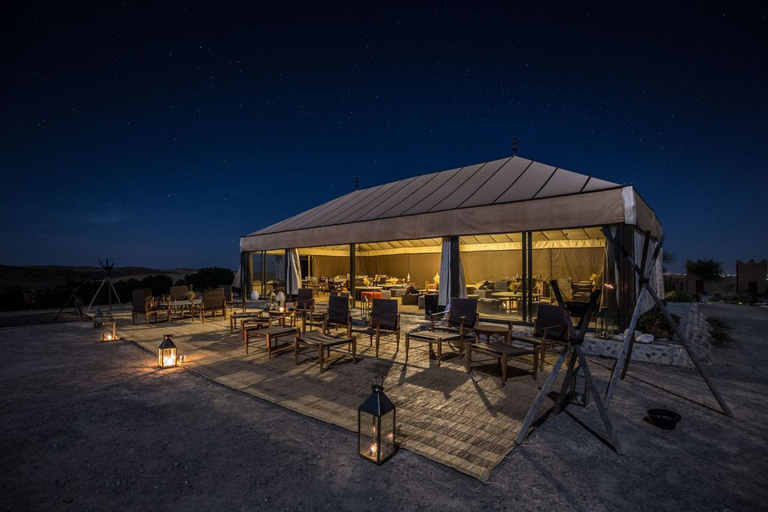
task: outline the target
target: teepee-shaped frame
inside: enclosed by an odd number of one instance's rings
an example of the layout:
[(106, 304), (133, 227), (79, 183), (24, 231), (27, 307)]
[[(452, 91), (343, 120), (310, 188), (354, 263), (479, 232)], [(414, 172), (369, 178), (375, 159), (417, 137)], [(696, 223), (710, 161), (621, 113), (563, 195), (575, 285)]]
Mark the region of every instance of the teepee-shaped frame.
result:
[(110, 274), (115, 264), (110, 265), (107, 257), (105, 265), (99, 260), (100, 265), (104, 271), (105, 275), (87, 310), (89, 312), (104, 285), (108, 285), (109, 307), (108, 311), (111, 312), (112, 306), (112, 294), (114, 291), (114, 295), (122, 310), (123, 306), (111, 280)]
[(660, 238), (649, 261), (647, 257), (650, 240), (650, 232), (646, 232), (643, 247), (640, 266), (611, 232), (609, 228), (603, 228), (603, 234), (617, 253), (622, 255), (629, 262), (638, 278), (640, 289), (631, 321), (624, 339), (623, 345), (615, 363), (605, 396), (605, 407), (609, 407), (613, 395), (618, 385), (619, 378), (624, 379), (628, 368), (631, 357), (635, 329), (640, 316), (644, 294), (648, 294), (658, 306), (668, 323), (674, 327), (675, 332), (690, 358), (724, 412), (728, 417), (733, 417), (733, 413), (723, 399), (711, 380), (708, 373), (691, 348), (688, 339), (668, 312), (666, 306), (649, 285), (649, 277), (661, 252), (664, 239), (663, 234)]

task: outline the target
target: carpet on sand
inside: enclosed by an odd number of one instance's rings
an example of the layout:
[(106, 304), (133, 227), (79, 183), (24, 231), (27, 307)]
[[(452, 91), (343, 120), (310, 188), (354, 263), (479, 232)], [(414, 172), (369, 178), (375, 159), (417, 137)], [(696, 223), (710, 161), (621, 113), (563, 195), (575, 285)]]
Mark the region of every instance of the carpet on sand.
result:
[[(515, 446), (514, 441), (526, 414), (548, 374), (540, 370), (537, 381), (531, 378), (531, 359), (510, 362), (507, 385), (502, 387), (496, 360), (477, 356), (471, 375), (466, 372), (465, 359), (445, 354), (457, 347), (444, 347), (444, 358), (441, 368), (429, 356), (427, 344), (412, 340), (408, 363), (404, 364), (404, 328), (398, 352), (395, 336), (382, 338), (379, 359), (375, 358), (367, 336), (357, 336), (358, 363), (353, 365), (351, 357), (332, 351), (324, 372), (320, 374), (316, 351), (303, 350), (296, 366), (291, 348), (268, 359), (264, 342), (250, 341), (250, 353), (246, 356), (241, 333), (230, 334), (229, 320), (199, 322), (190, 320), (132, 325), (129, 317), (117, 319), (119, 337), (137, 344), (156, 355), (163, 334), (173, 334), (180, 355), (187, 355), (185, 367), (224, 385), (260, 398), (307, 416), (356, 432), (358, 407), (371, 391), (370, 384), (374, 376), (381, 375), (384, 379), (385, 392), (397, 406), (397, 443), (399, 447), (421, 455), (487, 483), (493, 470)], [(540, 417), (553, 402), (546, 400), (536, 415)]]

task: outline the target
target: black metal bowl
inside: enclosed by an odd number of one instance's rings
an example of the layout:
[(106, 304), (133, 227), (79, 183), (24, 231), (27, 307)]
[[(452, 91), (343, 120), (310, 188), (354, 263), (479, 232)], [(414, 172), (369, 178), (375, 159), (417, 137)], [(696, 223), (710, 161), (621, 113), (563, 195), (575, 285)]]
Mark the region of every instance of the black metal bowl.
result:
[(653, 423), (660, 428), (670, 430), (674, 429), (677, 423), (681, 420), (681, 416), (676, 412), (664, 409), (649, 409), (647, 412)]

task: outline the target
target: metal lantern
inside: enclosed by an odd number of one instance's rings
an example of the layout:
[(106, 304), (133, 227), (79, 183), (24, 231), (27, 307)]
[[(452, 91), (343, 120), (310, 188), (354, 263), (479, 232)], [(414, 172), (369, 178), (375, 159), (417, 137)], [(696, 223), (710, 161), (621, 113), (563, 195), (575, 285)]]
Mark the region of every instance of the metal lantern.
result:
[(570, 403), (584, 407), (588, 406), (590, 389), (589, 383), (584, 373), (583, 368), (579, 365), (574, 371), (572, 376), (571, 393)]
[(161, 368), (177, 366), (177, 349), (171, 338), (174, 336), (171, 334), (165, 334), (163, 340), (158, 349), (158, 363)]
[(376, 383), (377, 379), (381, 382), (381, 377), (373, 377), (372, 382), (372, 394), (358, 407), (358, 452), (361, 457), (380, 465), (392, 456), (395, 450), (396, 407), (384, 393), (381, 383)]
[(104, 316), (101, 310), (99, 309), (98, 309), (93, 318), (93, 327), (96, 328), (100, 328), (102, 325)]
[(615, 332), (613, 315), (611, 313), (607, 308), (603, 308), (597, 315), (595, 334), (597, 338), (604, 339), (610, 339), (614, 337)]
[(116, 320), (109, 314), (103, 318), (101, 326), (101, 341), (103, 342), (115, 340), (117, 339), (116, 332)]
[(275, 302), (275, 296), (276, 296), (274, 291), (270, 291), (270, 292), (268, 296), (268, 303), (271, 307)]

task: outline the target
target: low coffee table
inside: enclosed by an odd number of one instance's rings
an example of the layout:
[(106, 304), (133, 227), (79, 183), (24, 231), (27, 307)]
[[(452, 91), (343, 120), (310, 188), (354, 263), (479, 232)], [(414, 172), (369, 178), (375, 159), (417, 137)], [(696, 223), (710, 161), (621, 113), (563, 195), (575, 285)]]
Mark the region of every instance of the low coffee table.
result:
[(347, 338), (325, 334), (318, 332), (312, 332), (302, 337), (296, 336), (294, 343), (294, 355), (295, 365), (299, 364), (298, 356), (301, 349), (306, 347), (317, 348), (319, 352), (320, 373), (324, 372), (324, 364), (326, 356), (330, 356), (331, 347), (336, 347), (342, 345), (348, 345), (348, 350), (335, 350), (344, 353), (351, 354), (353, 359), (353, 363), (357, 364), (356, 349), (356, 340), (355, 336)]
[[(290, 344), (281, 347), (277, 345), (277, 340), (282, 337), (291, 336), (298, 337), (299, 333), (299, 328), (281, 327), (268, 327), (266, 328), (252, 330), (248, 329), (244, 329), (244, 335), (246, 354), (249, 354), (249, 338), (252, 336), (257, 338), (264, 338), (266, 342), (266, 348), (269, 359), (275, 353), (292, 348)], [(273, 340), (275, 341), (275, 346), (271, 345)]]
[(405, 334), (405, 361), (408, 362), (408, 357), (410, 341), (411, 338), (417, 341), (429, 343), (429, 348), (431, 353), (433, 343), (437, 345), (437, 363), (438, 367), (441, 366), (442, 352), (442, 343), (459, 340), (461, 339), (461, 335), (457, 333), (442, 331), (413, 331)]
[(240, 330), (243, 326), (242, 324), (248, 319), (253, 319), (264, 318), (263, 313), (261, 312), (233, 312), (230, 316), (230, 333), (233, 335), (237, 326), (238, 320), (240, 320)]

